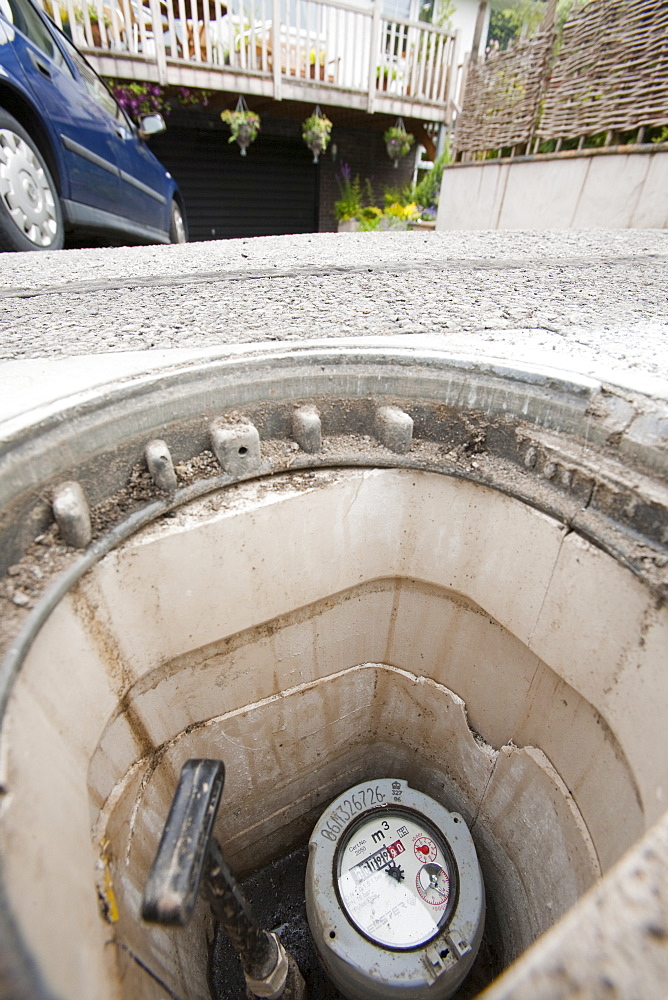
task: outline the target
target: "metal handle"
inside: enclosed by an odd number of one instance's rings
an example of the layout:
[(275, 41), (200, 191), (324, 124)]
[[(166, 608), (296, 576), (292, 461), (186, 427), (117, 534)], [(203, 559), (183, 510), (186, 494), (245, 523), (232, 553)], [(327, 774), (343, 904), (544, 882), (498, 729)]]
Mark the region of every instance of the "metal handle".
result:
[(143, 920), (174, 926), (186, 926), (191, 919), (208, 858), (213, 828), (223, 789), (225, 772), (223, 761), (204, 759), (192, 759), (184, 764), (155, 859), (144, 890), (142, 905)]
[(154, 862), (144, 889), (141, 912), (144, 920), (172, 926), (185, 926), (191, 919), (200, 889), (210, 904), (214, 916), (229, 937), (242, 962), (249, 996), (277, 999), (303, 1000), (305, 993), (304, 981), (293, 959), (287, 955), (277, 936), (261, 928), (224, 858), (219, 845), (213, 836), (213, 828), (223, 789), (225, 770), (221, 760), (193, 759), (184, 764)]
[(31, 50), (29, 50), (30, 57), (36, 69), (44, 76), (49, 79), (52, 79), (52, 74), (48, 65), (35, 53)]

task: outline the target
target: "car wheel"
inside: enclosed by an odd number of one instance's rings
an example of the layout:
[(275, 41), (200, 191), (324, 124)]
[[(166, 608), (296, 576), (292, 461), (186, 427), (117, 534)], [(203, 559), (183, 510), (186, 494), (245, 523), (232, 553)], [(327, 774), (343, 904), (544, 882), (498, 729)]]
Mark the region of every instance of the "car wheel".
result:
[(55, 184), (42, 155), (23, 127), (8, 113), (0, 108), (0, 250), (20, 251), (61, 249), (64, 242), (64, 225), (62, 211)]
[(187, 242), (187, 237), (185, 225), (181, 209), (177, 202), (173, 199), (171, 208), (170, 229), (170, 240), (172, 244), (184, 243)]

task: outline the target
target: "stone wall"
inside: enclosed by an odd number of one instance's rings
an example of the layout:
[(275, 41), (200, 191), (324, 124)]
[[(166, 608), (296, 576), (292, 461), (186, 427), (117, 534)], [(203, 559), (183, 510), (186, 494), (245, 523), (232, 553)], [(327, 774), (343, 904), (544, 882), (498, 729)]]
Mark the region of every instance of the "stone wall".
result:
[(437, 223), (437, 230), (515, 230), (608, 228), (613, 229), (668, 229), (668, 144), (587, 151), (454, 165), (444, 171)]

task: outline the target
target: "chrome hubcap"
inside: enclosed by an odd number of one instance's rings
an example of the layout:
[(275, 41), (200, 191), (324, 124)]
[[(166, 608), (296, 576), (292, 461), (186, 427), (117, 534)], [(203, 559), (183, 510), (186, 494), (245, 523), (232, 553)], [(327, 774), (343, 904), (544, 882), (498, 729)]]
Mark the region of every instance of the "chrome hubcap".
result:
[(0, 128), (0, 196), (13, 222), (21, 233), (36, 246), (49, 247), (57, 236), (58, 226), (55, 199), (45, 172), (31, 148), (19, 135), (7, 128)]
[(186, 238), (185, 227), (180, 209), (175, 205), (172, 210), (173, 214), (172, 216), (176, 239), (176, 243), (186, 243)]

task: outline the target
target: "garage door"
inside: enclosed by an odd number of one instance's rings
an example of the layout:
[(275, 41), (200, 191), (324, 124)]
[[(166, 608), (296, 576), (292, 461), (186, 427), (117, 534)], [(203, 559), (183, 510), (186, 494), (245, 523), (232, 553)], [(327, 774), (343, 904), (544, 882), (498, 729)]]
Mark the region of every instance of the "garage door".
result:
[(308, 149), (298, 140), (261, 134), (243, 158), (236, 143), (230, 144), (228, 131), (212, 131), (173, 127), (168, 124), (167, 132), (151, 140), (151, 148), (178, 182), (185, 199), (191, 241), (236, 237), (300, 233), (317, 231), (317, 168)]

